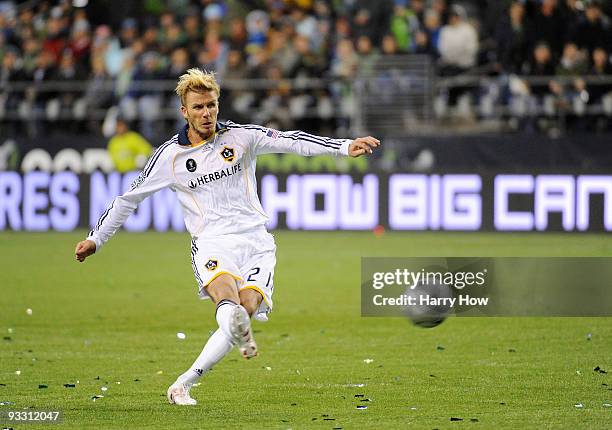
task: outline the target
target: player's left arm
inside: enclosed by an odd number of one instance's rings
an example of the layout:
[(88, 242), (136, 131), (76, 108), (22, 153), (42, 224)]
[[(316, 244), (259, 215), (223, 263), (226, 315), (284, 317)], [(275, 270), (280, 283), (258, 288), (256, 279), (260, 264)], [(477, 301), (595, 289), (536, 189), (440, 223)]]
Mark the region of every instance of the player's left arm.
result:
[(276, 130), (259, 127), (248, 130), (253, 143), (255, 155), (270, 153), (294, 153), (305, 156), (324, 155), (342, 155), (354, 157), (371, 154), (381, 144), (379, 140), (372, 136), (362, 137), (355, 139), (338, 139), (313, 135), (302, 131), (295, 131), (281, 132)]

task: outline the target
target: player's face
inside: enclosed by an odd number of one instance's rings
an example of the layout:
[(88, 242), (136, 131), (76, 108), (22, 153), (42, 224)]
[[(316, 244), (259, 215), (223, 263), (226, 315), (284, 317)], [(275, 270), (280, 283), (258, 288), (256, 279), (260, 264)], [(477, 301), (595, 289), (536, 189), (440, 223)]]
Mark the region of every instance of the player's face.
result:
[(184, 117), (187, 121), (190, 129), (197, 133), (202, 139), (206, 139), (213, 135), (215, 130), (218, 112), (218, 96), (214, 91), (210, 91), (203, 93), (198, 93), (191, 91), (185, 95), (185, 104), (181, 107), (181, 111)]

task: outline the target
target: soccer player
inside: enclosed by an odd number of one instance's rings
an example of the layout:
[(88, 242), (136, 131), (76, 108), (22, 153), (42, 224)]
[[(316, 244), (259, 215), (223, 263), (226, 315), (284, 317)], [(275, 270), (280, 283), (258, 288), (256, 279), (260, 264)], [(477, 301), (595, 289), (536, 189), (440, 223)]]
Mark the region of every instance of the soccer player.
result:
[(100, 249), (122, 225), (143, 199), (161, 189), (168, 187), (175, 192), (183, 210), (186, 227), (192, 237), (191, 246), (192, 265), (201, 298), (211, 298), (216, 305), (216, 320), (219, 327), (211, 336), (192, 366), (171, 385), (167, 392), (169, 402), (178, 405), (194, 405), (198, 402), (189, 395), (190, 387), (237, 345), (243, 356), (249, 359), (257, 354), (257, 347), (251, 328), (250, 317), (266, 322), (273, 305), (272, 299), (276, 248), (273, 237), (265, 228), (267, 217), (258, 199), (255, 172), (256, 158), (258, 154), (291, 152), (307, 156), (322, 154), (358, 156), (370, 154), (380, 145), (379, 140), (369, 136), (352, 140), (321, 137), (299, 131), (283, 132), (259, 126), (217, 122), (220, 89), (213, 74), (193, 67), (179, 78), (176, 90), (181, 102), (181, 111), (187, 123), (178, 133), (156, 150), (126, 193), (114, 199), (85, 240), (78, 243), (75, 250), (76, 259), (81, 262)]

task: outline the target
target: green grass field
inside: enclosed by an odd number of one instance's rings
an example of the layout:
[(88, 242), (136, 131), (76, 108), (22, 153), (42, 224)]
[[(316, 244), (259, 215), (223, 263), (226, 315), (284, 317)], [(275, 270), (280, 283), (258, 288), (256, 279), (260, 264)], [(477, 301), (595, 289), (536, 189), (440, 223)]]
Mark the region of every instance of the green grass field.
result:
[[(118, 234), (100, 253), (81, 265), (74, 261), (73, 246), (85, 234), (30, 234), (0, 233), (0, 346), (0, 402), (13, 402), (0, 408), (63, 409), (64, 423), (51, 428), (270, 428), (274, 429), (449, 428), (611, 428), (612, 417), (612, 389), (612, 318), (451, 318), (435, 329), (420, 329), (401, 318), (360, 318), (360, 256), (612, 256), (612, 237), (608, 235), (411, 234), (389, 233), (378, 239), (370, 233), (276, 233), (278, 247), (274, 312), (269, 324), (254, 323), (261, 355), (247, 362), (235, 350), (191, 391), (200, 404), (192, 408), (168, 405), (164, 394), (169, 384), (192, 363), (215, 325), (211, 303), (197, 300), (187, 234)], [(606, 374), (592, 371), (596, 365), (611, 372)], [(179, 341), (175, 333), (184, 332), (188, 338)], [(92, 396), (105, 395), (94, 403)]]

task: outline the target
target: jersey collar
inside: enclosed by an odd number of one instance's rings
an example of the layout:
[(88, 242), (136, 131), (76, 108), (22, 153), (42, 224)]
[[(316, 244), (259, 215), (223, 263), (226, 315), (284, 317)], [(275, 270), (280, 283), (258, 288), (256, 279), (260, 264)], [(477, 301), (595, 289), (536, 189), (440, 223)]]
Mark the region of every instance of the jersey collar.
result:
[[(188, 123), (181, 128), (178, 134), (178, 141), (179, 145), (186, 146), (192, 146), (188, 138)], [(227, 124), (223, 122), (217, 121), (215, 131), (217, 133), (227, 130)]]

